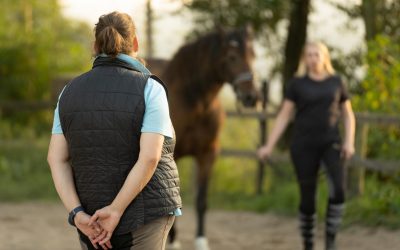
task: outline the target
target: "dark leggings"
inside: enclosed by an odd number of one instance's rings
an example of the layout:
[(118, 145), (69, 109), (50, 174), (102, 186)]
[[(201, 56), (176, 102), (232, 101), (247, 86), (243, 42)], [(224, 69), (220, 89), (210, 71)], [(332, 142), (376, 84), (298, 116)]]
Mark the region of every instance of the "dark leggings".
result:
[(343, 204), (345, 200), (344, 187), (344, 163), (340, 156), (340, 145), (338, 142), (322, 143), (312, 143), (304, 141), (298, 141), (293, 143), (291, 149), (291, 157), (295, 168), (297, 179), (299, 183), (301, 197), (300, 208), (300, 212), (305, 215), (313, 215), (315, 212), (315, 204), (317, 183), (319, 170), (321, 163), (325, 166), (329, 187), (329, 205)]

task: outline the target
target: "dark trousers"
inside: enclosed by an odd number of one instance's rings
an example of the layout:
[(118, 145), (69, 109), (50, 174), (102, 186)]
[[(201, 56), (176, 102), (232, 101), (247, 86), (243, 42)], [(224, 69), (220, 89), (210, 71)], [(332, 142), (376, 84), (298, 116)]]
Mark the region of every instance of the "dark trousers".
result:
[(300, 215), (300, 228), (303, 239), (305, 249), (313, 249), (313, 245), (314, 229), (316, 221), (316, 199), (318, 176), (321, 164), (325, 167), (327, 177), (329, 186), (329, 198), (326, 219), (326, 233), (327, 239), (333, 240), (340, 226), (344, 208), (345, 194), (344, 182), (345, 180), (345, 164), (340, 155), (341, 151), (341, 146), (339, 142), (335, 141), (327, 143), (316, 143), (316, 141), (321, 141), (320, 138), (310, 138), (315, 140), (314, 142), (306, 141), (296, 141), (292, 144), (291, 151), (291, 157), (294, 165), (297, 178), (299, 185), (301, 198), (299, 207)]
[(345, 169), (344, 162), (340, 156), (340, 146), (339, 142), (322, 143), (296, 142), (291, 145), (291, 155), (300, 189), (301, 198), (300, 207), (300, 212), (307, 215), (311, 215), (315, 213), (317, 183), (321, 162), (325, 168), (329, 186), (329, 204), (343, 204), (345, 200), (344, 180), (345, 182)]

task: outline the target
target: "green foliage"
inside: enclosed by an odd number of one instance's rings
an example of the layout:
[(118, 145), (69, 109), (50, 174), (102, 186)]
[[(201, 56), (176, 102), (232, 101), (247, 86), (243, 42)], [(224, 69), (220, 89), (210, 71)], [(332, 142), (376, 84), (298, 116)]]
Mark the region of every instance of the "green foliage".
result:
[(272, 0), (268, 1), (262, 0), (223, 0), (219, 1), (207, 0), (194, 0), (185, 5), (197, 15), (195, 21), (197, 31), (202, 31), (212, 29), (216, 27), (229, 27), (233, 28), (242, 27), (249, 24), (253, 27), (256, 33), (264, 32), (273, 30), (274, 32), (276, 29), (276, 24), (287, 15), (289, 4), (287, 1)]
[(366, 187), (365, 194), (362, 196), (354, 198), (347, 203), (347, 211), (345, 219), (345, 223), (348, 225), (355, 223), (371, 226), (379, 226), (384, 225), (389, 228), (400, 228), (400, 191), (399, 187), (400, 179), (400, 175), (395, 176), (392, 181), (387, 181), (383, 182), (379, 174), (372, 174), (366, 180)]
[[(243, 210), (261, 212), (272, 212), (278, 214), (296, 217), (299, 199), (299, 192), (292, 165), (288, 163), (281, 163), (266, 167), (265, 180), (263, 188), (264, 194), (259, 196), (255, 195), (255, 185), (257, 164), (254, 160), (233, 158), (219, 158), (214, 168), (209, 190), (209, 203), (211, 208), (234, 210)], [(0, 201), (54, 200), (58, 200), (46, 159), (48, 136), (36, 139), (31, 131), (19, 131), (23, 136), (17, 140), (1, 140), (0, 145)], [(358, 224), (373, 226), (385, 226), (391, 228), (400, 228), (400, 190), (398, 186), (400, 176), (383, 181), (379, 175), (374, 175), (366, 177), (366, 190), (364, 195), (347, 201), (347, 211), (345, 217), (345, 225)], [(254, 148), (254, 136), (258, 125), (253, 121), (234, 121), (226, 123), (223, 135), (224, 147), (249, 148)], [(191, 158), (184, 158), (178, 162), (181, 181), (181, 189), (185, 206), (193, 205), (195, 194), (195, 166)], [(319, 218), (324, 218), (328, 194), (326, 179), (321, 175), (319, 182), (317, 205)], [(9, 126), (4, 126), (5, 130), (11, 131)], [(234, 131), (239, 131), (234, 138)], [(225, 137), (230, 139), (225, 141)]]
[[(48, 99), (50, 95), (50, 83), (54, 76), (63, 72), (80, 71), (88, 67), (90, 60), (90, 30), (86, 24), (67, 19), (62, 16), (60, 6), (56, 0), (13, 1), (9, 0), (3, 2), (0, 11), (0, 25), (7, 28), (0, 29), (0, 75), (0, 99), (5, 100), (29, 100)], [(83, 55), (87, 54), (86, 61)]]
[[(57, 197), (50, 173), (48, 165), (46, 161), (46, 157), (48, 142), (48, 137), (32, 140), (4, 140), (0, 141), (0, 201), (20, 201), (44, 199), (45, 200), (55, 200)], [(30, 132), (23, 132), (24, 134), (29, 136)]]
[(389, 126), (377, 125), (370, 129), (370, 133), (368, 135), (368, 150), (367, 154), (369, 158), (376, 158), (383, 159), (396, 160), (394, 159), (400, 160), (400, 150), (399, 152), (400, 144), (400, 128), (395, 125)]
[[(279, 164), (274, 168), (280, 168), (280, 172), (286, 173), (283, 176), (273, 169), (267, 166), (266, 177), (264, 185), (264, 194), (259, 196), (255, 194), (256, 163), (251, 161), (231, 158), (219, 159), (215, 167), (210, 185), (209, 203), (211, 208), (243, 211), (268, 212), (288, 216), (297, 216), (300, 197), (298, 187), (291, 164)], [(381, 226), (393, 229), (400, 229), (400, 190), (398, 186), (399, 176), (394, 180), (382, 182), (377, 174), (367, 176), (365, 182), (366, 188), (365, 193), (361, 196), (350, 199), (346, 202), (346, 210), (344, 218), (344, 226), (361, 225), (374, 227)], [(194, 179), (195, 168), (192, 161), (187, 158), (178, 163), (181, 179), (183, 200), (185, 205), (194, 205), (195, 192)], [(319, 178), (317, 200), (317, 212), (320, 222), (325, 219), (328, 197), (328, 187), (325, 175), (321, 174)]]
[[(400, 44), (396, 43), (391, 37), (380, 35), (368, 43), (368, 52), (366, 56), (367, 71), (366, 76), (359, 86), (359, 93), (353, 97), (352, 101), (355, 111), (362, 112), (371, 112), (398, 115), (400, 108), (400, 89), (399, 85), (400, 73)], [(376, 126), (371, 127), (368, 139), (368, 157), (379, 158), (400, 159), (400, 153), (398, 149), (400, 146), (400, 129), (396, 126)]]
[[(209, 190), (209, 203), (211, 208), (234, 210), (241, 210), (261, 212), (271, 212), (282, 215), (297, 216), (299, 200), (299, 191), (293, 168), (289, 162), (276, 164), (266, 167), (265, 180), (263, 188), (264, 194), (259, 196), (255, 194), (255, 188), (257, 168), (257, 164), (254, 160), (234, 158), (219, 158), (214, 168)], [(366, 177), (365, 183), (366, 189), (364, 195), (347, 200), (347, 210), (345, 216), (345, 226), (356, 224), (371, 226), (384, 226), (390, 228), (400, 228), (400, 190), (398, 186), (400, 176), (382, 181), (381, 175), (373, 174)], [(246, 120), (230, 119), (225, 124), (222, 135), (222, 144), (224, 148), (247, 149), (254, 148), (257, 143), (257, 123), (253, 120)], [(178, 162), (181, 179), (181, 185), (184, 204), (189, 205), (194, 205), (195, 191), (195, 166), (191, 158), (184, 158)], [(321, 174), (319, 178), (318, 189), (317, 210), (318, 216), (322, 221), (325, 216), (329, 192), (325, 175)]]
[(366, 39), (368, 40), (372, 39), (378, 34), (385, 35), (391, 37), (398, 42), (400, 41), (400, 30), (398, 14), (400, 11), (400, 1), (392, 0), (363, 0), (358, 3), (352, 3), (334, 0), (328, 0), (333, 6), (347, 14), (350, 18), (354, 19), (358, 18), (362, 18), (364, 22), (366, 31)]
[(400, 109), (400, 89), (398, 84), (400, 77), (400, 44), (394, 42), (390, 37), (384, 36), (377, 36), (376, 39), (368, 43), (368, 53), (366, 57), (366, 62), (368, 66), (366, 77), (361, 83), (361, 87), (363, 91), (360, 95), (354, 97), (353, 102), (354, 106), (357, 111), (363, 111), (384, 113), (393, 114), (397, 114)]

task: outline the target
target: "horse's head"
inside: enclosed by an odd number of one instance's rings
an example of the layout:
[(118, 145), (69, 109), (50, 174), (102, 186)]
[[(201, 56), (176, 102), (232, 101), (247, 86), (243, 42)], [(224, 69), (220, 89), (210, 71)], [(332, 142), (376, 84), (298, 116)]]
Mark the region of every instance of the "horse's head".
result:
[(252, 68), (252, 63), (255, 56), (252, 41), (252, 33), (250, 27), (245, 28), (228, 32), (223, 32), (222, 37), (224, 45), (220, 55), (221, 70), (220, 74), (224, 81), (229, 83), (233, 88), (237, 98), (246, 107), (254, 107), (259, 99), (259, 93), (256, 88), (253, 80), (254, 80)]

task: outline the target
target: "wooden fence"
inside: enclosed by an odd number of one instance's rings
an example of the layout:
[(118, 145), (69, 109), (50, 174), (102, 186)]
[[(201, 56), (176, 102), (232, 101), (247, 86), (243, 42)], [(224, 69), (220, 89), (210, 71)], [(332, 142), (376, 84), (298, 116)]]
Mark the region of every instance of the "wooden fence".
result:
[[(395, 125), (400, 127), (400, 116), (391, 116), (382, 114), (356, 113), (357, 124), (355, 145), (356, 147), (356, 153), (348, 165), (348, 182), (347, 186), (350, 193), (354, 195), (361, 194), (364, 190), (364, 181), (365, 171), (368, 170), (383, 172), (393, 172), (400, 171), (400, 162), (396, 161), (385, 161), (366, 158), (367, 150), (367, 145), (368, 135), (372, 125), (377, 124), (387, 126)], [(266, 141), (269, 121), (275, 118), (276, 114), (267, 112), (268, 96), (268, 86), (267, 82), (263, 82), (262, 87), (263, 98), (262, 105), (262, 112), (258, 112), (252, 111), (248, 112), (228, 111), (227, 114), (228, 118), (255, 119), (259, 121), (259, 144), (253, 148), (246, 150), (238, 150), (226, 148), (222, 149), (221, 156), (248, 158), (258, 161), (258, 170), (256, 174), (256, 193), (261, 195), (263, 184), (266, 164), (272, 166), (271, 162), (289, 161), (288, 156), (278, 156), (272, 157), (272, 161), (266, 163), (259, 160), (256, 155), (256, 149)], [(14, 102), (0, 102), (0, 115), (4, 112), (27, 111), (32, 112), (36, 111), (53, 109), (55, 106), (55, 101), (41, 101), (23, 102), (18, 101)], [(66, 76), (57, 80), (53, 86), (53, 99), (56, 100), (56, 93), (60, 92), (63, 85), (70, 76)]]
[[(368, 136), (371, 125), (380, 125), (389, 126), (394, 125), (400, 127), (400, 116), (392, 116), (383, 114), (361, 113), (355, 113), (357, 126), (355, 142), (356, 152), (348, 164), (347, 183), (347, 188), (350, 195), (356, 195), (364, 193), (364, 183), (365, 171), (368, 170), (383, 172), (393, 172), (400, 171), (400, 161), (386, 161), (366, 158)], [(275, 118), (276, 114), (267, 112), (266, 109), (268, 102), (268, 86), (267, 82), (263, 82), (262, 86), (263, 94), (262, 112), (247, 112), (227, 111), (227, 118), (254, 119), (259, 120), (259, 146), (265, 143), (267, 137), (268, 125), (268, 121)], [(245, 157), (258, 161), (258, 169), (256, 177), (256, 190), (257, 194), (261, 194), (263, 185), (264, 175), (266, 165), (271, 165), (272, 162), (277, 163), (275, 162), (289, 161), (289, 157), (283, 156), (272, 157), (272, 161), (266, 163), (258, 159), (256, 153), (256, 148), (245, 150), (240, 150), (224, 148), (221, 153), (223, 156), (232, 157)]]

